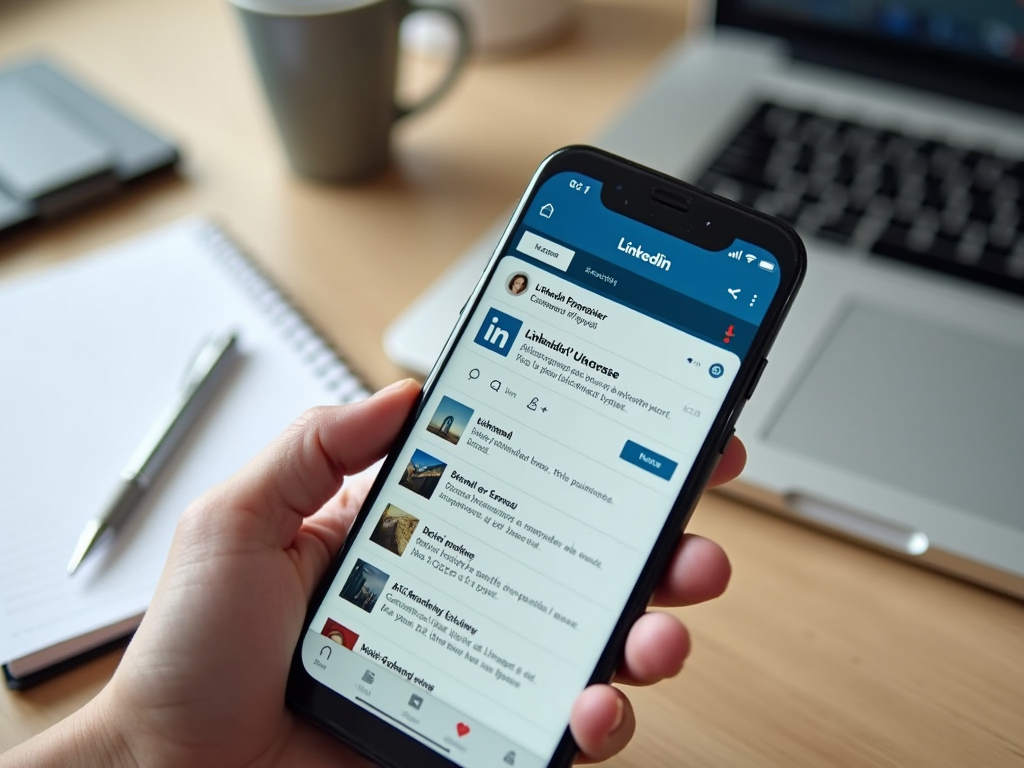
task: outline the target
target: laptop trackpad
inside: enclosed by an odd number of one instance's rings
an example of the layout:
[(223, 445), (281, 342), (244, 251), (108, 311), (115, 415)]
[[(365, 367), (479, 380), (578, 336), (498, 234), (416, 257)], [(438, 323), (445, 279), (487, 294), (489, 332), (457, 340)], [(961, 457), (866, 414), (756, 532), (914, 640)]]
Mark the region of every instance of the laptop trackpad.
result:
[(1024, 442), (1024, 349), (953, 328), (943, 328), (884, 307), (856, 304), (850, 308), (768, 429), (767, 441), (958, 509), (971, 510), (998, 523), (1024, 530), (1024, 471), (1020, 465)]

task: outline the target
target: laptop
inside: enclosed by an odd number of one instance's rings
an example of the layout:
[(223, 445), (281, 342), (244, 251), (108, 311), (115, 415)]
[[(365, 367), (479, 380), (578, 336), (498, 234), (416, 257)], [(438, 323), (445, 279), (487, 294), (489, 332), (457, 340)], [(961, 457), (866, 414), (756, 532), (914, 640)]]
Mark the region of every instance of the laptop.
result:
[[(729, 492), (796, 519), (905, 559), (1024, 598), (1024, 4), (1000, 0), (719, 0), (710, 24), (672, 50), (648, 83), (596, 144), (782, 218), (794, 225), (808, 244), (808, 278), (739, 427), (750, 452), (747, 470)], [(419, 372), (429, 369), (456, 319), (460, 303), (450, 297), (468, 295), (501, 232), (502, 220), (387, 329), (384, 348), (395, 361)]]

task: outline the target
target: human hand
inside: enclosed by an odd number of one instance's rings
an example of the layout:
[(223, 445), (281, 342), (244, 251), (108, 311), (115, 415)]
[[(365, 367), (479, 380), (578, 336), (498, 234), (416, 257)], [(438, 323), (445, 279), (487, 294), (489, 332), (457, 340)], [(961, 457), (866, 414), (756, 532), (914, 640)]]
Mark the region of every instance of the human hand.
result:
[[(373, 464), (390, 446), (419, 391), (414, 381), (396, 383), (360, 405), (310, 410), (232, 479), (206, 493), (186, 510), (178, 525), (167, 563), (151, 606), (110, 683), (79, 718), (79, 737), (106, 750), (99, 762), (159, 766), (355, 765), (360, 759), (332, 737), (296, 717), (284, 707), (286, 679), (312, 592), (340, 547), (373, 479), (366, 474), (341, 481)], [(629, 635), (617, 681), (632, 685), (649, 684), (678, 673), (689, 650), (689, 636), (673, 615), (651, 612), (638, 619)], [(600, 684), (583, 691), (572, 709), (571, 728), (584, 760), (603, 760), (619, 752), (633, 735), (634, 717), (627, 697), (615, 687)], [(653, 599), (654, 605), (687, 605), (716, 597), (725, 589), (731, 569), (723, 550), (709, 540), (686, 534)], [(722, 483), (738, 474), (746, 457), (741, 444), (733, 440), (711, 482)]]

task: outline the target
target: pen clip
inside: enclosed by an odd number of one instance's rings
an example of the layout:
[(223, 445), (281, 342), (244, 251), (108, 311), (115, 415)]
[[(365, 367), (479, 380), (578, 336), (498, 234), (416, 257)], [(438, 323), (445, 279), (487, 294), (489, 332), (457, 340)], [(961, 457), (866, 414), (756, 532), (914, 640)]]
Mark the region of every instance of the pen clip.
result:
[(182, 383), (182, 390), (186, 393), (202, 383), (209, 374), (211, 370), (221, 359), (237, 342), (238, 338), (236, 332), (229, 330), (223, 330), (213, 333), (204, 340), (195, 353), (186, 369)]
[(237, 355), (237, 336), (232, 330), (212, 334), (201, 347), (186, 370), (185, 376), (173, 402), (166, 407), (145, 437), (122, 471), (122, 478), (146, 485), (150, 483), (149, 470), (161, 464), (166, 454), (176, 446), (180, 435), (187, 431), (215, 390)]

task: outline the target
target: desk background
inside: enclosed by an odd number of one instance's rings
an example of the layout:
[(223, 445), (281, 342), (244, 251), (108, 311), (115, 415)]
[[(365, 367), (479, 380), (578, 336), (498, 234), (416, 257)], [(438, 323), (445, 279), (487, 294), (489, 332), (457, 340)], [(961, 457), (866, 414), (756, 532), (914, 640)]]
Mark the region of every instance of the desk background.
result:
[[(0, 62), (39, 52), (54, 57), (91, 84), (181, 142), (186, 157), (179, 178), (152, 180), (127, 197), (51, 226), (0, 237), (0, 278), (44, 267), (185, 214), (210, 213), (224, 223), (344, 351), (373, 386), (403, 375), (381, 352), (380, 334), (397, 313), (519, 195), (536, 164), (554, 147), (591, 138), (644, 78), (647, 69), (686, 26), (686, 5), (672, 0), (581, 1), (574, 29), (558, 43), (529, 56), (476, 60), (448, 99), (396, 131), (395, 162), (387, 173), (359, 187), (334, 188), (296, 180), (286, 167), (229, 7), (218, 0), (0, 0)], [(822, 766), (1024, 766), (1024, 605), (810, 531), (713, 494), (701, 503), (690, 529), (723, 542), (735, 566), (727, 596), (711, 604), (681, 610), (695, 641), (685, 674), (667, 684), (632, 691), (640, 722), (634, 744), (611, 765)], [(0, 693), (0, 751), (18, 743), (87, 701), (107, 681), (119, 658), (115, 653), (25, 694)], [(429, 59), (410, 57), (405, 87), (413, 90), (428, 82), (438, 66)]]

